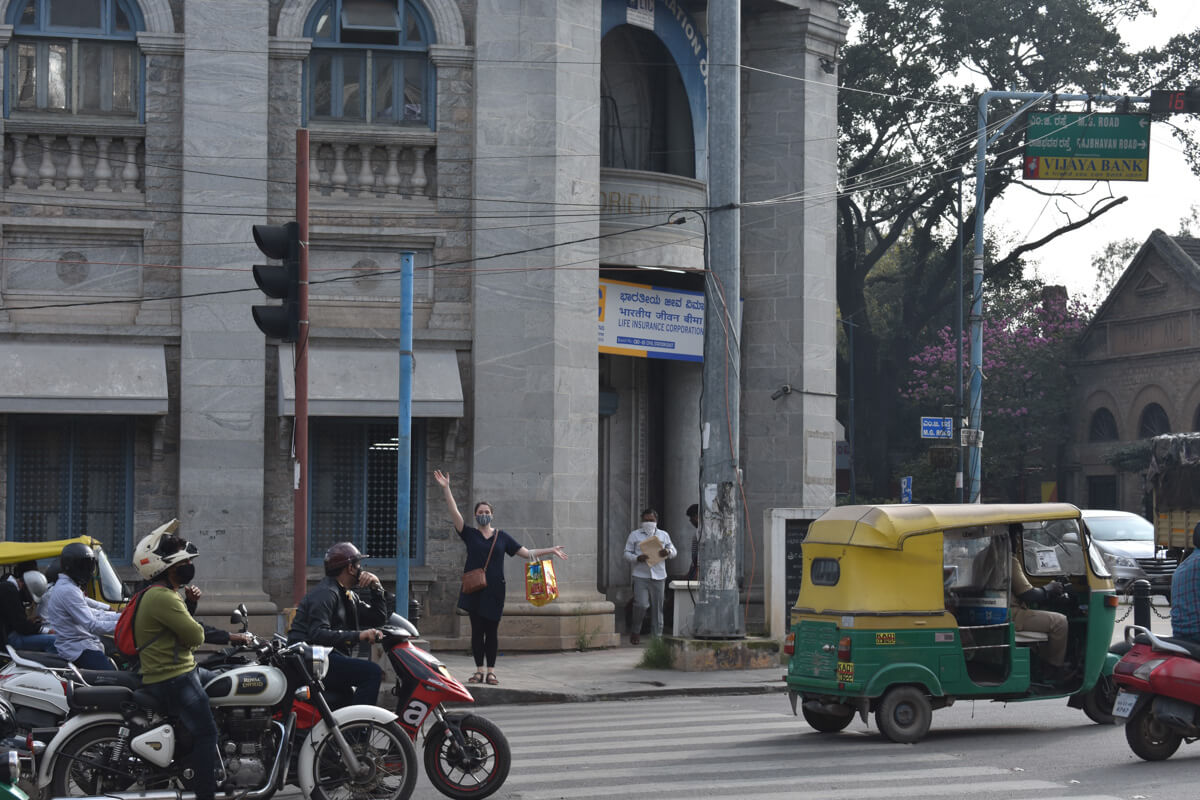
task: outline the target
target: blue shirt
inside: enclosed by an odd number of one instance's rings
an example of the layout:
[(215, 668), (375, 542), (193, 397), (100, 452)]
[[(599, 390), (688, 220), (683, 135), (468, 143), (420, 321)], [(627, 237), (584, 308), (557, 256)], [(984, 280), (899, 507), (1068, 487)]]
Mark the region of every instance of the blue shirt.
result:
[(1193, 641), (1200, 642), (1200, 556), (1195, 551), (1179, 564), (1173, 576), (1171, 586), (1171, 616), (1173, 636)]
[(119, 614), (107, 605), (85, 596), (80, 587), (65, 574), (60, 574), (49, 597), (43, 612), (45, 622), (56, 632), (55, 649), (59, 656), (69, 661), (74, 661), (86, 650), (105, 651), (99, 635), (113, 633)]

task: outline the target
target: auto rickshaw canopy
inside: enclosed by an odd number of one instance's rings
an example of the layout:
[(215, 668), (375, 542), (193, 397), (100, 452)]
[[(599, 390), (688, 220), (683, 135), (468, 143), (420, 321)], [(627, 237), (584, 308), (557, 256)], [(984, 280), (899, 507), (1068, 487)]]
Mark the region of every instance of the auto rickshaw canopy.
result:
[(961, 527), (1080, 518), (1081, 511), (1069, 503), (1041, 503), (1037, 504), (972, 504), (843, 506), (831, 509), (812, 523), (804, 540), (805, 545), (813, 543), (902, 550), (904, 540), (913, 535)]
[(0, 565), (7, 565), (36, 560), (50, 559), (59, 557), (63, 548), (72, 543), (81, 543), (96, 549), (102, 545), (99, 540), (89, 536), (81, 536), (76, 538), (33, 542), (0, 542)]

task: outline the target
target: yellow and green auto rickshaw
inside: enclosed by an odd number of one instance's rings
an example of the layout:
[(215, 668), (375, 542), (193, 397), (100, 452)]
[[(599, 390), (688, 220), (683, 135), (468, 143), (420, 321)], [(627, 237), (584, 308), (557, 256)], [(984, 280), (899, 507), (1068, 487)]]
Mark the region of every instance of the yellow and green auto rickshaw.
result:
[[(845, 506), (833, 509), (812, 523), (803, 542), (803, 578), (784, 649), (790, 656), (786, 682), (794, 713), (798, 701), (807, 722), (819, 732), (841, 731), (858, 711), (864, 720), (873, 711), (879, 731), (894, 742), (916, 742), (928, 732), (933, 711), (961, 698), (1015, 701), (1066, 696), (1096, 722), (1110, 722), (1114, 693), (1110, 673), (1119, 656), (1109, 652), (1117, 603), (1112, 580), (1099, 553), (1092, 547), (1079, 510), (1071, 504)], [(1012, 597), (1012, 572), (1021, 567), (1035, 589), (1057, 581), (1065, 590), (1057, 600), (1040, 603), (1041, 609), (1064, 614), (1067, 624), (1065, 664), (1050, 670), (1040, 651), (1050, 646), (1049, 634), (1016, 630), (1010, 609), (1024, 605)]]
[(0, 575), (10, 571), (18, 564), (29, 561), (37, 561), (42, 572), (52, 563), (56, 562), (63, 548), (71, 543), (81, 543), (91, 547), (96, 556), (97, 568), (88, 587), (83, 587), (86, 595), (94, 599), (107, 603), (115, 609), (122, 607), (128, 595), (126, 588), (109, 561), (102, 548), (100, 541), (89, 535), (68, 539), (33, 542), (0, 542)]

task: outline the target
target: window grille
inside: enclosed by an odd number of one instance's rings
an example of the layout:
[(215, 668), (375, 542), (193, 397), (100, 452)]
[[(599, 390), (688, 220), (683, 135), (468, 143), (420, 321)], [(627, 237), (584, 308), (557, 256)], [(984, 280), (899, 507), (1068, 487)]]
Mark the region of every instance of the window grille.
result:
[[(319, 564), (329, 546), (338, 541), (351, 541), (363, 551), (379, 559), (393, 558), (396, 550), (397, 492), (397, 426), (395, 421), (368, 421), (313, 418), (310, 427), (310, 503), (309, 554), (310, 562)], [(422, 420), (413, 420), (411, 441), (409, 559), (416, 565), (424, 562), (424, 426)]]
[(133, 428), (131, 420), (123, 418), (69, 417), (14, 417), (12, 432), (11, 476), (13, 501), (8, 538), (14, 541), (47, 541), (87, 535), (99, 539), (112, 562), (128, 562), (130, 558), (130, 533), (132, 522), (132, 494), (131, 487)]

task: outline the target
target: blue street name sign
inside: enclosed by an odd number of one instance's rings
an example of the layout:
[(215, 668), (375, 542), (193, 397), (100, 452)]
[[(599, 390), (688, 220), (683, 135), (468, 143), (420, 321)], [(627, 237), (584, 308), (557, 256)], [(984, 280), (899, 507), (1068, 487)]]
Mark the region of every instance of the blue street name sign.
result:
[(901, 503), (912, 503), (912, 476), (905, 476), (901, 478)]
[(923, 416), (921, 419), (921, 438), (944, 439), (953, 439), (953, 417), (933, 417)]

